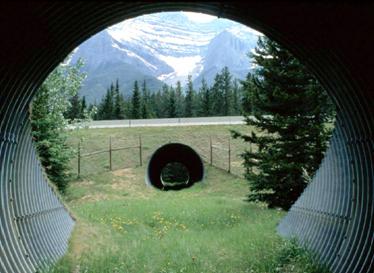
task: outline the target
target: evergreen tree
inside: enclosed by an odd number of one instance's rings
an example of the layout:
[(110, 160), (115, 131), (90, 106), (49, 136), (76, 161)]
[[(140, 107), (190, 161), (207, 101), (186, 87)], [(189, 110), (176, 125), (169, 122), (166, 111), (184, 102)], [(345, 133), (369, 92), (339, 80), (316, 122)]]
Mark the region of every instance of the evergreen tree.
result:
[(131, 118), (133, 119), (137, 119), (141, 118), (141, 98), (137, 81), (135, 81), (134, 84), (134, 86), (132, 98)]
[(97, 116), (98, 113), (97, 108), (98, 108), (96, 102), (96, 100), (93, 104), (89, 104), (87, 108), (87, 112), (90, 113), (92, 113), (92, 118), (93, 120), (97, 120), (98, 119)]
[(78, 93), (73, 96), (69, 99), (70, 104), (64, 116), (68, 119), (71, 120), (73, 120), (81, 118), (82, 112), (82, 106), (81, 101), (79, 97)]
[(112, 113), (114, 113), (113, 90), (113, 85), (111, 85), (111, 87), (107, 89), (106, 95), (103, 97), (102, 101), (99, 106), (99, 111), (98, 115), (99, 119), (104, 120), (111, 120), (114, 114)]
[(155, 92), (151, 94), (149, 98), (150, 98), (149, 103), (150, 109), (153, 114), (153, 117), (158, 117), (156, 102), (156, 96), (157, 92)]
[(149, 90), (148, 90), (146, 85), (146, 81), (144, 79), (142, 87), (142, 111), (141, 115), (143, 119), (147, 119), (151, 117), (152, 116), (150, 103), (150, 99)]
[(125, 100), (122, 93), (120, 91), (118, 79), (117, 78), (114, 92), (114, 118), (117, 119), (124, 119), (125, 117)]
[(170, 89), (168, 85), (163, 83), (161, 96), (160, 100), (159, 115), (161, 118), (165, 118), (169, 117), (169, 105), (170, 93)]
[(83, 119), (85, 118), (85, 114), (87, 111), (87, 105), (86, 101), (85, 96), (83, 96), (81, 101), (81, 105), (80, 118)]
[(150, 103), (149, 101), (150, 108), (154, 116), (154, 117), (159, 118), (160, 116), (160, 106), (161, 96), (161, 92), (159, 89), (158, 91), (151, 94), (150, 99)]
[(249, 135), (244, 135), (237, 132), (233, 132), (234, 137), (240, 137), (246, 141), (256, 145), (258, 150), (245, 152), (243, 156), (246, 169), (246, 177), (250, 183), (251, 189), (249, 200), (265, 201), (271, 207), (279, 207), (287, 209), (295, 202), (304, 189), (308, 182), (307, 177), (311, 176), (319, 165), (327, 144), (326, 143), (329, 134), (324, 125), (332, 116), (329, 106), (328, 97), (322, 88), (304, 66), (285, 49), (273, 41), (265, 37), (261, 37), (252, 56), (257, 67), (253, 74), (248, 76), (244, 86), (245, 97), (244, 101), (252, 103), (251, 107), (244, 107), (247, 124), (255, 127), (259, 134), (253, 132)]
[(168, 102), (168, 117), (171, 118), (175, 118), (176, 116), (176, 97), (175, 92), (173, 87), (170, 87), (170, 92)]
[(111, 120), (116, 118), (115, 109), (115, 98), (116, 100), (115, 88), (113, 82), (112, 82), (110, 86), (110, 97), (111, 99), (108, 105), (109, 107), (108, 115)]
[(202, 80), (202, 85), (200, 89), (201, 102), (200, 113), (203, 117), (206, 117), (211, 115), (212, 108), (211, 101), (211, 95), (210, 91), (204, 78)]
[(212, 114), (216, 116), (220, 116), (223, 115), (224, 102), (223, 93), (223, 78), (221, 74), (219, 73), (217, 73), (215, 77), (214, 82), (212, 89)]
[(69, 65), (59, 66), (50, 74), (39, 89), (31, 105), (31, 124), (34, 143), (42, 165), (48, 177), (57, 187), (62, 192), (64, 192), (69, 181), (69, 164), (73, 153), (66, 143), (67, 136), (65, 132), (67, 123), (63, 115), (68, 109), (70, 103), (68, 98), (77, 98), (77, 95), (85, 76), (80, 70), (83, 62), (79, 61), (76, 65), (72, 66)]
[(184, 114), (184, 96), (182, 91), (181, 82), (179, 81), (177, 81), (175, 92), (176, 102), (176, 117), (182, 117)]
[(223, 98), (223, 114), (224, 116), (228, 116), (232, 114), (232, 82), (231, 84), (232, 77), (229, 71), (228, 67), (224, 67), (221, 72), (222, 78)]
[(191, 75), (188, 75), (187, 94), (186, 92), (185, 103), (185, 109), (184, 116), (187, 117), (191, 117), (195, 116), (195, 92), (193, 88), (192, 77)]
[(256, 89), (254, 82), (253, 76), (249, 73), (248, 72), (246, 79), (243, 81), (241, 81), (242, 87), (242, 93), (241, 106), (243, 114), (253, 116), (254, 114), (254, 106), (255, 108), (254, 101), (254, 93), (252, 90)]
[(233, 86), (232, 103), (232, 114), (235, 115), (241, 115), (241, 99), (242, 101), (241, 94), (241, 89), (240, 87), (237, 79), (236, 78), (233, 82)]

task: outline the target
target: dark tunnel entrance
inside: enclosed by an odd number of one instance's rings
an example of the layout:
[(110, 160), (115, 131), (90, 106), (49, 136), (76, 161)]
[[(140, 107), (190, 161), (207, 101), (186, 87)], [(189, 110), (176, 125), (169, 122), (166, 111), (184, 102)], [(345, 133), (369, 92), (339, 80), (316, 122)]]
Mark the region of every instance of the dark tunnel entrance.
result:
[[(198, 153), (188, 146), (180, 143), (171, 143), (163, 146), (156, 150), (150, 159), (148, 164), (146, 178), (147, 183), (159, 189), (166, 190), (178, 190), (190, 187), (194, 185), (194, 183), (199, 182), (204, 178), (204, 167), (203, 162)], [(177, 177), (179, 173), (182, 173), (179, 183), (165, 183), (166, 176), (164, 172), (166, 167), (174, 163), (178, 163), (177, 168), (171, 170), (172, 177)]]
[[(374, 187), (373, 183), (374, 161), (373, 154), (374, 102), (372, 73), (374, 38), (366, 35), (374, 28), (373, 5), (293, 3), (279, 3), (274, 1), (265, 3), (256, 2), (244, 3), (102, 3), (98, 2), (82, 3), (0, 3), (2, 14), (1, 36), (10, 38), (3, 44), (1, 69), (0, 110), (0, 196), (3, 201), (0, 208), (0, 238), (3, 254), (0, 258), (0, 272), (35, 272), (38, 267), (63, 255), (67, 248), (67, 241), (74, 225), (74, 221), (54, 193), (52, 188), (46, 183), (31, 141), (27, 107), (38, 87), (52, 69), (82, 41), (107, 26), (124, 19), (151, 12), (178, 10), (182, 9), (223, 16), (251, 26), (284, 45), (311, 69), (332, 97), (338, 109), (337, 126), (328, 151), (312, 182), (279, 225), (278, 230), (283, 236), (296, 237), (319, 255), (333, 272), (370, 272), (374, 271), (373, 235), (374, 231), (373, 220), (374, 214), (373, 203)], [(23, 35), (13, 35), (14, 31)]]

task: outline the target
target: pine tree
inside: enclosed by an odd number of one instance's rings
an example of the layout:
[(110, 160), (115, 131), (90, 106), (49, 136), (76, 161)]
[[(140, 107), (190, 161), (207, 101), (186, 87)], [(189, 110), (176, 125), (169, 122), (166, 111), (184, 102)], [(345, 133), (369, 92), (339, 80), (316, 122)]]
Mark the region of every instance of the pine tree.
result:
[(203, 117), (207, 117), (211, 115), (212, 108), (211, 101), (211, 94), (206, 82), (204, 78), (202, 80), (202, 84), (200, 90), (201, 102), (200, 113)]
[(220, 116), (223, 115), (224, 102), (223, 93), (223, 78), (221, 74), (219, 73), (217, 73), (215, 77), (212, 89), (212, 114), (216, 116)]
[(227, 66), (223, 68), (221, 72), (222, 78), (223, 98), (223, 114), (224, 116), (228, 116), (232, 114), (232, 82), (231, 84), (232, 77)]
[(171, 118), (175, 118), (176, 116), (176, 97), (175, 92), (173, 87), (170, 87), (170, 92), (168, 102), (168, 117)]
[(146, 81), (144, 79), (142, 87), (142, 111), (141, 115), (143, 119), (147, 119), (151, 117), (152, 116), (150, 103), (150, 99), (149, 90), (148, 90), (146, 85)]
[(162, 118), (163, 107), (162, 102), (162, 95), (161, 90), (158, 90), (158, 91), (152, 94), (150, 98), (150, 103), (152, 111), (157, 118)]
[(155, 92), (151, 94), (149, 98), (150, 98), (149, 102), (150, 110), (152, 111), (153, 115), (153, 117), (158, 117), (158, 114), (156, 102), (156, 96), (157, 92)]
[(134, 86), (132, 98), (131, 119), (137, 119), (141, 118), (141, 98), (137, 81), (134, 82)]
[(169, 117), (169, 105), (170, 93), (170, 89), (168, 85), (163, 83), (162, 90), (160, 101), (159, 113), (160, 117), (165, 118)]
[(245, 152), (243, 156), (246, 169), (246, 177), (250, 183), (251, 189), (249, 200), (265, 201), (269, 207), (279, 207), (287, 209), (295, 202), (308, 183), (307, 177), (312, 175), (317, 168), (323, 155), (329, 133), (325, 128), (325, 124), (332, 116), (326, 93), (304, 66), (291, 55), (288, 51), (266, 37), (261, 37), (258, 42), (255, 52), (252, 56), (257, 67), (253, 74), (248, 76), (244, 83), (245, 103), (251, 102), (251, 107), (244, 106), (247, 124), (255, 127), (259, 134), (253, 132), (249, 135), (244, 135), (237, 132), (233, 132), (234, 137), (240, 137), (246, 141), (256, 145), (259, 151)]
[(82, 110), (81, 100), (80, 99), (78, 93), (73, 96), (69, 99), (70, 104), (65, 114), (65, 117), (68, 119), (73, 120), (81, 118)]
[(241, 94), (241, 89), (240, 87), (237, 79), (236, 78), (233, 82), (233, 86), (232, 103), (232, 114), (235, 115), (240, 115), (241, 113), (241, 99), (242, 101)]
[(113, 82), (112, 82), (110, 86), (110, 100), (108, 104), (109, 109), (108, 110), (108, 119), (110, 119), (111, 120), (116, 118), (115, 111), (115, 88)]
[(177, 81), (175, 92), (176, 100), (176, 117), (182, 117), (184, 114), (184, 96), (182, 90), (181, 82), (179, 81)]
[(73, 153), (66, 143), (67, 137), (65, 131), (67, 123), (62, 113), (66, 113), (69, 107), (70, 103), (68, 98), (77, 98), (77, 95), (85, 76), (81, 71), (82, 62), (78, 61), (76, 65), (72, 66), (69, 65), (59, 66), (50, 74), (39, 89), (34, 99), (30, 108), (31, 112), (31, 123), (33, 140), (41, 162), (49, 179), (56, 185), (61, 192), (64, 192), (69, 181), (70, 177), (69, 173), (70, 167), (70, 161), (73, 156)]
[(193, 88), (192, 77), (191, 75), (188, 75), (187, 91), (185, 99), (185, 109), (184, 116), (187, 117), (191, 117), (195, 116), (195, 92)]
[(86, 100), (85, 96), (83, 96), (81, 102), (80, 118), (83, 119), (85, 118), (85, 114), (87, 111), (87, 107)]
[(113, 116), (114, 109), (113, 96), (113, 85), (111, 85), (111, 87), (107, 89), (106, 95), (103, 98), (101, 103), (99, 107), (99, 113), (98, 115), (100, 120), (111, 120)]
[(114, 92), (114, 118), (117, 119), (124, 119), (125, 117), (125, 100), (122, 93), (120, 91), (118, 79), (117, 78)]

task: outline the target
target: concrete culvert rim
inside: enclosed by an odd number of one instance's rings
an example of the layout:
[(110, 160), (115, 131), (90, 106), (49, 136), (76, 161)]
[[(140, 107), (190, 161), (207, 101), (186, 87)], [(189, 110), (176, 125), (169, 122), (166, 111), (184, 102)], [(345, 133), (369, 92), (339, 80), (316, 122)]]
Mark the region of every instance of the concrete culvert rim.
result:
[[(158, 148), (152, 155), (148, 163), (145, 180), (147, 184), (161, 190), (179, 190), (193, 186), (194, 184), (203, 180), (204, 176), (204, 165), (202, 160), (198, 153), (188, 145), (177, 143), (169, 143)], [(166, 166), (172, 163), (177, 163), (182, 165), (185, 167), (188, 174), (188, 180), (183, 183), (165, 183), (162, 178), (162, 172)]]

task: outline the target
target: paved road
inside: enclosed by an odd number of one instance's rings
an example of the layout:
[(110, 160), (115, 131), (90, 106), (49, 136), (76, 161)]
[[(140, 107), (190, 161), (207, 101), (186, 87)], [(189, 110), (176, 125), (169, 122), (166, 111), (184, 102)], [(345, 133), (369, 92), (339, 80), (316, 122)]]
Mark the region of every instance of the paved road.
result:
[[(225, 117), (209, 117), (187, 118), (175, 118), (153, 119), (124, 120), (108, 120), (94, 121), (81, 124), (80, 126), (84, 127), (93, 128), (110, 128), (133, 127), (152, 127), (175, 126), (181, 126), (204, 125), (223, 125), (240, 124), (244, 124), (244, 120), (243, 116), (227, 116)], [(74, 125), (70, 125), (69, 128), (73, 129), (77, 126)]]

